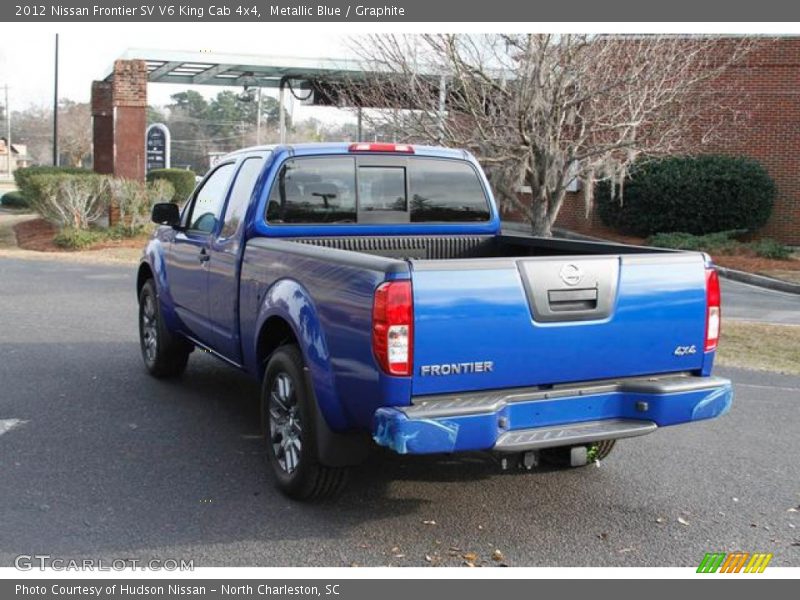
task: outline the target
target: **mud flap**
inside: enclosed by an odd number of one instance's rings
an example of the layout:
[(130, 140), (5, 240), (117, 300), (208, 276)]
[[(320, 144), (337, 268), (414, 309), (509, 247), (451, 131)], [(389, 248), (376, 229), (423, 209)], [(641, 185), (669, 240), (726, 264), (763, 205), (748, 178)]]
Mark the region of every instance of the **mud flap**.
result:
[(370, 439), (366, 434), (358, 433), (341, 433), (331, 430), (318, 405), (309, 369), (305, 366), (304, 374), (308, 391), (313, 401), (314, 419), (314, 429), (316, 436), (317, 453), (320, 464), (330, 467), (340, 467), (357, 466), (365, 461), (369, 454), (371, 447)]

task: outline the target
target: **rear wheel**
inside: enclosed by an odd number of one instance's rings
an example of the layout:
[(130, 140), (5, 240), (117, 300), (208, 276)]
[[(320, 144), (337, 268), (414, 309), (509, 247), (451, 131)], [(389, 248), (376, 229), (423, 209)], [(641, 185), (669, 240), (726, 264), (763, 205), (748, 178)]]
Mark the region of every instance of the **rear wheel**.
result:
[[(612, 451), (616, 444), (616, 440), (604, 440), (583, 445), (586, 447), (586, 463), (578, 466), (585, 466), (605, 459)], [(571, 453), (572, 447), (559, 447), (542, 450), (541, 457), (544, 462), (553, 466), (564, 467), (571, 467)]]
[(590, 444), (587, 448), (587, 455), (588, 463), (604, 460), (612, 451), (616, 444), (616, 440), (605, 440), (603, 441), (593, 443), (595, 444)]
[(305, 381), (302, 355), (295, 345), (285, 345), (276, 350), (268, 362), (263, 382), (261, 403), (268, 460), (275, 477), (278, 488), (289, 497), (299, 500), (315, 499), (334, 496), (342, 490), (346, 482), (348, 471), (344, 468), (327, 467), (319, 462), (312, 399)]
[(179, 375), (185, 370), (192, 347), (188, 342), (173, 335), (167, 328), (164, 322), (153, 279), (148, 279), (142, 288), (139, 297), (139, 322), (140, 344), (142, 356), (145, 366), (150, 374), (159, 378), (174, 377)]

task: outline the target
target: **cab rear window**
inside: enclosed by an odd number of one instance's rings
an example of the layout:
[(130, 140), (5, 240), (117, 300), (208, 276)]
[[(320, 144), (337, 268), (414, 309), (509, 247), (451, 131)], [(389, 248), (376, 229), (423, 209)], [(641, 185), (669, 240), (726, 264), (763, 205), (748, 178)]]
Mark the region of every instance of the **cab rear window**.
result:
[(287, 160), (282, 166), (270, 193), (266, 216), (269, 224), (326, 224), (357, 223), (454, 222), (488, 221), (490, 217), (489, 203), (477, 172), (470, 164), (462, 161), (416, 157), (390, 157), (335, 156), (331, 157), (304, 157)]
[(470, 164), (463, 162), (429, 159), (414, 159), (410, 171), (410, 202), (411, 222), (487, 221), (490, 217), (487, 198), (476, 172)]

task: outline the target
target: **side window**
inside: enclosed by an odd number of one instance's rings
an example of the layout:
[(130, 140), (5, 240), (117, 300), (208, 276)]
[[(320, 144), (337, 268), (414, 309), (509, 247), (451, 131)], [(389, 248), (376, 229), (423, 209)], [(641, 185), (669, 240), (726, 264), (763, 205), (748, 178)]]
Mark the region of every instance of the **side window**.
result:
[(316, 224), (344, 222), (354, 223), (356, 219), (355, 162), (353, 157), (324, 157), (320, 158), (309, 157), (288, 160), (282, 167), (271, 191), (267, 211), (267, 220), (272, 223), (287, 224), (309, 223)]
[(225, 213), (220, 237), (227, 238), (234, 236), (237, 232), (240, 224), (244, 218), (252, 195), (253, 189), (262, 167), (264, 160), (260, 157), (246, 158), (239, 170), (232, 188), (230, 196)]
[(209, 233), (214, 230), (220, 217), (228, 185), (234, 169), (234, 163), (227, 163), (216, 169), (196, 193), (190, 216), (188, 229)]

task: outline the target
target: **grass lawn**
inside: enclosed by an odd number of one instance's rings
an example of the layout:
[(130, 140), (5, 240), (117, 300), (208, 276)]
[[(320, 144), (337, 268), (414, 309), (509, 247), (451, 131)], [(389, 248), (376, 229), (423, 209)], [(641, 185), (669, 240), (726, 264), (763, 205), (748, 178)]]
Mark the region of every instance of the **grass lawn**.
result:
[(771, 270), (773, 271), (766, 270), (761, 274), (771, 277), (794, 283), (800, 284), (800, 270)]
[(722, 334), (717, 354), (716, 365), (780, 372), (789, 374), (800, 375), (800, 326), (766, 324), (728, 320), (723, 323)]

